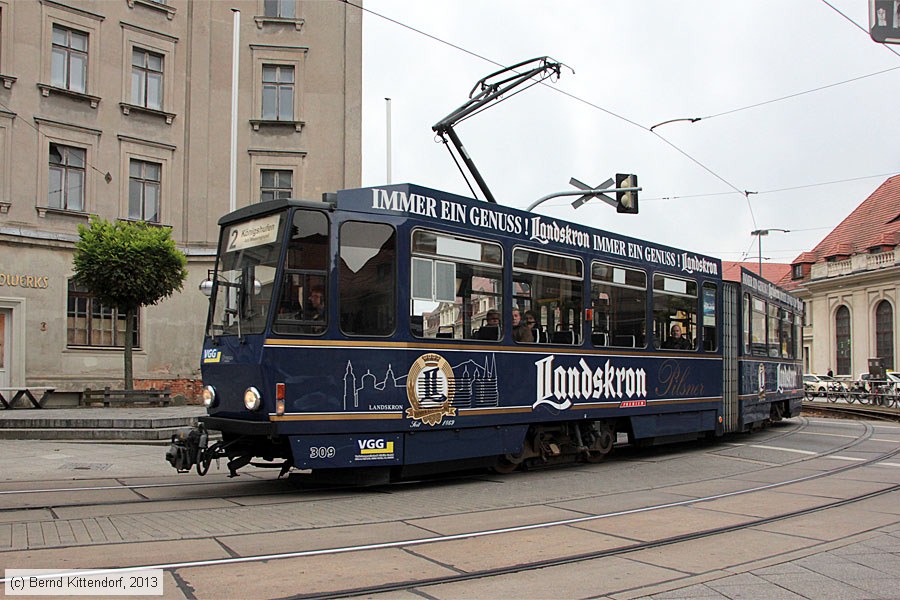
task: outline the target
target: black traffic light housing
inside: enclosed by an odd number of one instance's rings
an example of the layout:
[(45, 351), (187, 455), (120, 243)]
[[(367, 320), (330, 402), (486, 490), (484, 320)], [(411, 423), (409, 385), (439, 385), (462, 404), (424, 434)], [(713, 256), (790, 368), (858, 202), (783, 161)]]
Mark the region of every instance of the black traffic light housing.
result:
[[(618, 213), (638, 214), (638, 192), (636, 189), (632, 191), (616, 191), (616, 208)], [(615, 188), (638, 188), (638, 183), (637, 174), (616, 174), (615, 179)]]

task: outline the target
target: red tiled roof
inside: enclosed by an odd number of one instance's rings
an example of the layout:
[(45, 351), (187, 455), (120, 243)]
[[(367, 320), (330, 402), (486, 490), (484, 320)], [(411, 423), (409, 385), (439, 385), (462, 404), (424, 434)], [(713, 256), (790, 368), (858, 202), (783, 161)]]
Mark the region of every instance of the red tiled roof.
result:
[(895, 245), (900, 237), (900, 176), (895, 176), (888, 179), (867, 198), (810, 252), (799, 255), (793, 262), (823, 262), (827, 257), (867, 252), (871, 248), (884, 245)]
[[(791, 274), (792, 268), (790, 264), (766, 262), (762, 266), (762, 274), (763, 278), (783, 288), (787, 289), (791, 281)], [(736, 262), (730, 261), (722, 261), (723, 271), (723, 279), (731, 281), (740, 281), (741, 266), (754, 274), (759, 275), (759, 261)]]

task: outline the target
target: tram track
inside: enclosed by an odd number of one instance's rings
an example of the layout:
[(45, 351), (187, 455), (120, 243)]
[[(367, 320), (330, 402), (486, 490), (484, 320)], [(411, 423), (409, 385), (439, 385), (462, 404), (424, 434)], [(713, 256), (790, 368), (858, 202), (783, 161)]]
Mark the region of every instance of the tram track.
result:
[[(124, 568), (94, 569), (83, 574), (127, 573), (147, 569), (163, 569), (171, 571), (312, 557), (334, 557), (351, 553), (395, 549), (405, 549), (459, 540), (472, 540), (489, 536), (501, 536), (520, 532), (581, 525), (605, 519), (682, 507), (690, 507), (708, 502), (763, 492), (834, 476), (891, 459), (900, 454), (900, 447), (865, 460), (826, 471), (732, 491), (629, 509), (533, 523), (509, 527), (367, 544), (245, 556), (234, 556), (230, 558), (149, 564)], [(801, 509), (784, 511), (762, 517), (750, 517), (739, 523), (655, 539), (623, 544), (610, 548), (471, 571), (460, 572), (446, 576), (404, 580), (397, 583), (350, 587), (290, 596), (298, 599), (347, 597), (408, 590), (425, 587), (483, 579), (538, 569), (581, 562), (715, 536), (848, 505), (900, 490), (900, 484), (886, 484), (880, 489), (833, 500)]]
[[(516, 574), (539, 569), (569, 565), (682, 543), (753, 528), (772, 523), (849, 505), (900, 490), (900, 483), (889, 488), (834, 501), (825, 505), (787, 512), (767, 517), (754, 519), (744, 523), (679, 535), (591, 552), (476, 571), (420, 580), (337, 590), (326, 593), (300, 594), (287, 597), (293, 600), (327, 600), (341, 598), (369, 596), (375, 594), (417, 590), (421, 588), (480, 580), (489, 578)], [(688, 503), (677, 503), (678, 507), (716, 499), (717, 497), (696, 499)], [(649, 509), (659, 510), (671, 507), (663, 505)], [(619, 516), (617, 513), (603, 516)]]
[[(255, 477), (251, 479), (219, 481), (174, 481), (170, 483), (145, 483), (129, 484), (124, 481), (119, 485), (78, 486), (0, 490), (0, 503), (5, 497), (18, 496), (25, 497), (42, 494), (63, 494), (117, 491), (131, 491), (138, 496), (130, 499), (79, 502), (57, 502), (27, 506), (0, 506), (0, 514), (4, 513), (106, 506), (110, 507), (157, 502), (185, 502), (208, 499), (214, 497), (228, 500), (252, 497), (296, 494), (301, 493), (324, 493), (346, 491), (351, 488), (345, 485), (312, 485), (301, 480), (303, 474), (294, 474), (287, 479), (268, 479)], [(158, 498), (150, 498), (140, 494), (145, 490), (176, 489), (180, 488), (201, 488), (204, 493)], [(633, 460), (642, 460), (642, 454), (649, 450), (624, 447), (618, 455), (612, 454), (605, 462), (612, 463)], [(809, 425), (808, 419), (801, 418), (798, 425), (782, 432), (769, 429), (770, 435), (765, 439), (770, 441), (801, 432)], [(484, 471), (475, 473), (447, 474), (442, 479), (476, 479), (485, 477)], [(232, 488), (237, 486), (251, 488), (242, 493), (229, 492), (221, 494), (216, 493), (216, 488)], [(651, 452), (667, 452), (672, 447), (652, 447)], [(565, 464), (549, 468), (576, 468), (581, 465)], [(841, 446), (834, 451), (841, 451), (850, 446)], [(722, 448), (712, 448), (709, 452), (717, 452)], [(859, 438), (858, 443), (865, 441), (865, 436)], [(702, 479), (686, 483), (700, 483)], [(271, 488), (280, 485), (280, 490)]]
[[(150, 505), (162, 502), (182, 502), (186, 503), (217, 498), (227, 501), (235, 501), (235, 507), (243, 506), (239, 501), (243, 498), (282, 496), (292, 496), (283, 504), (291, 504), (298, 501), (312, 501), (318, 498), (305, 498), (301, 495), (339, 494), (352, 492), (354, 488), (346, 485), (317, 485), (302, 481), (302, 473), (287, 479), (264, 479), (216, 481), (179, 481), (168, 483), (153, 483), (74, 487), (34, 488), (14, 490), (0, 490), (0, 502), (5, 497), (44, 494), (88, 493), (114, 491), (129, 491), (137, 495), (133, 498), (110, 500), (99, 500), (45, 503), (28, 506), (0, 506), (0, 513), (55, 511), (62, 509)], [(802, 456), (773, 466), (769, 465), (741, 472), (746, 475), (782, 466), (791, 465), (845, 451), (868, 440), (872, 435), (872, 427), (864, 425), (865, 429), (857, 438), (813, 456)], [(665, 454), (673, 448), (664, 446), (647, 449), (623, 448), (618, 455), (614, 454), (607, 459), (606, 464), (645, 460), (648, 451), (653, 455)], [(809, 418), (801, 417), (798, 425), (776, 433), (774, 429), (766, 430), (772, 434), (753, 442), (771, 442), (788, 436), (800, 434), (810, 426)], [(203, 493), (184, 495), (174, 495), (154, 498), (141, 495), (142, 490), (201, 488)], [(455, 474), (448, 474), (441, 477), (441, 482), (478, 480), (494, 476), (482, 471)], [(738, 442), (729, 440), (705, 451), (714, 454), (740, 446), (763, 446), (761, 443)], [(413, 480), (395, 484), (389, 484), (369, 487), (369, 491), (383, 490), (387, 493), (398, 485), (417, 483)], [(549, 469), (585, 468), (580, 464), (563, 464)], [(710, 479), (699, 478), (683, 482), (689, 484), (700, 484)], [(237, 486), (250, 488), (239, 493), (229, 489)], [(651, 491), (652, 487), (633, 490), (634, 492)], [(226, 488), (225, 493), (217, 493), (218, 488)]]
[(900, 421), (900, 411), (893, 409), (867, 405), (862, 405), (835, 403), (828, 403), (804, 401), (802, 405), (804, 411), (810, 411), (819, 413), (825, 415), (834, 415), (842, 417), (850, 416), (883, 421)]

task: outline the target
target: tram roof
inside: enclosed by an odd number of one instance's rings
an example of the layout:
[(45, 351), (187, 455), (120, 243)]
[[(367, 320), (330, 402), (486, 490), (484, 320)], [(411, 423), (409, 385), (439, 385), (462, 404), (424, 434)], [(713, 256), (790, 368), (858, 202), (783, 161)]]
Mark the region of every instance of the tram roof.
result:
[(315, 201), (295, 199), (278, 199), (255, 203), (231, 212), (221, 217), (218, 222), (220, 226), (243, 221), (247, 219), (282, 210), (289, 207), (302, 207), (331, 210), (335, 210), (334, 195), (326, 195), (323, 201)]
[(249, 205), (223, 216), (219, 221), (220, 227), (293, 207), (302, 207), (332, 211), (337, 209), (383, 216), (406, 217), (456, 233), (474, 235), (487, 232), (539, 244), (543, 248), (560, 252), (572, 251), (587, 252), (599, 259), (622, 260), (690, 276), (701, 275), (719, 280), (723, 275), (722, 261), (717, 258), (585, 226), (580, 224), (412, 184), (398, 184), (341, 190), (336, 194), (323, 194), (323, 201), (279, 199)]
[(338, 191), (337, 203), (338, 209), (375, 214), (414, 218), (456, 232), (472, 235), (487, 232), (532, 243), (536, 242), (545, 248), (560, 252), (573, 251), (587, 252), (599, 259), (624, 260), (663, 268), (671, 272), (681, 272), (689, 276), (703, 275), (712, 278), (722, 278), (722, 261), (717, 258), (607, 231), (551, 217), (412, 184), (406, 183)]

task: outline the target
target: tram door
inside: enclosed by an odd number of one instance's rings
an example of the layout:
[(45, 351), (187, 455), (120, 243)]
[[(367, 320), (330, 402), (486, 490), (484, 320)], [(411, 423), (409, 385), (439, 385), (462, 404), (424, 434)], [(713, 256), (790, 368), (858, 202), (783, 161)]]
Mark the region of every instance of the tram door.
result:
[(723, 365), (724, 424), (724, 432), (733, 432), (738, 430), (739, 417), (738, 353), (741, 330), (741, 321), (739, 312), (740, 300), (739, 286), (728, 282), (724, 282), (724, 305), (723, 326), (724, 332)]
[(11, 310), (7, 309), (0, 309), (0, 388), (9, 387), (10, 383), (10, 379), (9, 374), (11, 365), (8, 364), (10, 359), (10, 346), (11, 316)]

